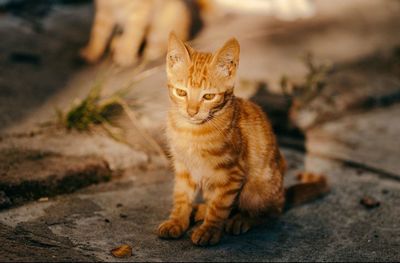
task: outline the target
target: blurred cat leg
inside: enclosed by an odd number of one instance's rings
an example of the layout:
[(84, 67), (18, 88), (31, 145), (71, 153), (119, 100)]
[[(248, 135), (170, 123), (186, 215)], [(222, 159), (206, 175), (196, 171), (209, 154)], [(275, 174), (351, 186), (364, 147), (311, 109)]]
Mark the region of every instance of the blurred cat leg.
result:
[(111, 49), (113, 54), (113, 61), (117, 64), (121, 66), (128, 66), (133, 64), (137, 59), (138, 53), (140, 46), (143, 41), (145, 35), (149, 17), (152, 10), (152, 6), (153, 1), (132, 1), (132, 4), (125, 9), (123, 13), (128, 13), (127, 15), (123, 15), (119, 24), (121, 25), (122, 33), (115, 36), (112, 41), (111, 45)]
[(148, 61), (155, 60), (165, 55), (167, 49), (169, 33), (173, 30), (178, 37), (178, 38), (184, 41), (188, 39), (191, 22), (190, 13), (187, 6), (180, 0), (171, 0), (167, 1), (163, 1), (159, 3), (154, 11), (150, 27), (144, 52), (144, 60)]
[(115, 25), (115, 20), (113, 15), (111, 11), (113, 9), (108, 6), (107, 0), (96, 0), (96, 11), (89, 42), (87, 46), (81, 50), (80, 55), (88, 62), (93, 63), (99, 60), (101, 56), (102, 56), (107, 45), (108, 41), (111, 36), (113, 29)]

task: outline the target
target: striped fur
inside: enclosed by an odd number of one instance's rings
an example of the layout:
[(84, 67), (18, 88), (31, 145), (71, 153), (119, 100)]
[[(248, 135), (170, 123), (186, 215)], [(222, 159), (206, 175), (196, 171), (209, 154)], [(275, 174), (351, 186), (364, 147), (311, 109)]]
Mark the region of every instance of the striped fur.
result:
[[(283, 175), (285, 168), (285, 161), (280, 153), (269, 121), (260, 108), (251, 102), (233, 96), (233, 86), (239, 59), (239, 44), (235, 39), (231, 39), (218, 51), (214, 54), (197, 52), (179, 40), (175, 35), (171, 33), (169, 41), (169, 48), (167, 56), (167, 65), (168, 85), (171, 102), (168, 118), (167, 133), (175, 170), (174, 206), (169, 219), (160, 225), (158, 231), (159, 236), (165, 238), (178, 238), (188, 229), (190, 216), (193, 211), (193, 201), (197, 192), (201, 190), (206, 203), (198, 206), (196, 219), (204, 221), (192, 234), (191, 239), (195, 245), (211, 245), (219, 242), (224, 227), (229, 233), (238, 234), (248, 231), (262, 215), (269, 213), (280, 214), (284, 205)], [(214, 94), (212, 100), (205, 100), (205, 94)], [(178, 93), (187, 95), (180, 97)]]

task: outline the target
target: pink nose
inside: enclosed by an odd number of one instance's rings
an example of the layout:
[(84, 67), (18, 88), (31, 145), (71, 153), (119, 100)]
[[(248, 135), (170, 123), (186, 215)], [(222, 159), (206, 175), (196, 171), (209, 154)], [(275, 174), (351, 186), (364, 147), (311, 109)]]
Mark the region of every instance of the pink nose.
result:
[(198, 108), (196, 107), (188, 107), (187, 110), (188, 115), (191, 117), (195, 116), (198, 112)]

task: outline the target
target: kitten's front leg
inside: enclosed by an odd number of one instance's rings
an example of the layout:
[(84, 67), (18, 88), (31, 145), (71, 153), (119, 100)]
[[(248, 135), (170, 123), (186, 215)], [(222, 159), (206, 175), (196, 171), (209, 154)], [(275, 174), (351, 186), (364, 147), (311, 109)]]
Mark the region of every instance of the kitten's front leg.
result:
[[(190, 221), (190, 217), (193, 207), (193, 201), (195, 197), (196, 185), (191, 178), (189, 172), (185, 169), (181, 169), (181, 167), (177, 167), (177, 171), (175, 175), (175, 183), (173, 199), (174, 199), (174, 203), (172, 211), (169, 219), (161, 224), (158, 229), (158, 236), (162, 238), (179, 238), (188, 229)], [(180, 166), (179, 164), (174, 166)]]
[[(226, 178), (217, 184), (213, 184), (212, 189), (204, 189), (205, 195), (209, 195), (206, 215), (203, 224), (194, 231), (191, 237), (193, 243), (200, 246), (213, 245), (217, 244), (220, 240), (223, 231), (224, 225), (230, 214), (234, 203), (242, 187), (244, 177), (238, 168), (230, 171), (226, 171), (224, 175), (219, 175)], [(207, 191), (212, 193), (207, 193)]]

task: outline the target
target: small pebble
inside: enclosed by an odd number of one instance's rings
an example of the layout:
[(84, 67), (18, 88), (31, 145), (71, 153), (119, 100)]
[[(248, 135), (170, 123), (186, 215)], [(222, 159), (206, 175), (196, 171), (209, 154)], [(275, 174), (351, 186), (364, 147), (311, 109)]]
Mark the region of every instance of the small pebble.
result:
[(120, 214), (120, 217), (122, 218), (126, 218), (129, 217), (125, 214)]
[(362, 204), (365, 208), (370, 209), (375, 208), (379, 206), (380, 206), (380, 202), (377, 200), (369, 196), (365, 196), (360, 200), (360, 204)]

